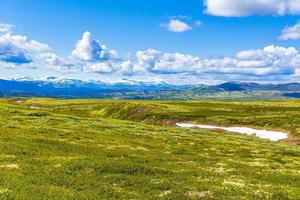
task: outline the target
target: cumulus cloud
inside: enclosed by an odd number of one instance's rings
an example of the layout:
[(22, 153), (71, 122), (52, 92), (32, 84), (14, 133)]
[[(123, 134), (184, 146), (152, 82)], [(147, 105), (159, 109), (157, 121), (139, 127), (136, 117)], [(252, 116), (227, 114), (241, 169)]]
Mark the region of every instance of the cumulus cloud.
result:
[(112, 73), (114, 71), (114, 67), (112, 63), (104, 62), (106, 63), (99, 63), (89, 64), (84, 67), (84, 71), (88, 72), (105, 73)]
[(151, 49), (137, 52), (137, 61), (133, 66), (133, 71), (137, 73), (138, 72), (160, 74), (188, 74), (196, 76), (205, 74), (216, 75), (221, 74), (224, 76), (228, 75), (262, 77), (281, 75), (293, 75), (300, 65), (300, 54), (294, 47), (287, 48), (275, 46), (268, 46), (262, 49), (242, 51), (237, 53), (234, 57), (228, 57), (213, 59), (202, 59), (193, 56), (176, 53), (166, 53)]
[(117, 59), (117, 52), (114, 50), (108, 50), (106, 46), (105, 45), (101, 45), (99, 41), (93, 38), (91, 34), (89, 32), (85, 32), (82, 37), (77, 43), (75, 48), (72, 53), (72, 58), (77, 59), (85, 61), (95, 61), (104, 60)]
[(192, 28), (192, 27), (186, 23), (178, 19), (172, 19), (166, 24), (161, 25), (166, 28), (167, 28), (168, 31), (173, 32), (180, 33), (185, 32), (193, 29)]
[(27, 52), (22, 49), (20, 49), (11, 43), (12, 42), (1, 41), (1, 37), (0, 40), (0, 61), (10, 63), (12, 67), (12, 64), (19, 64), (28, 63), (32, 62), (32, 60), (28, 54), (27, 53)]
[(149, 49), (142, 51), (137, 51), (135, 55), (126, 57), (119, 57), (115, 51), (109, 50), (97, 40), (92, 37), (87, 31), (77, 43), (76, 47), (68, 58), (63, 58), (58, 55), (46, 44), (34, 40), (30, 40), (24, 36), (7, 33), (0, 34), (0, 67), (13, 68), (21, 66), (39, 70), (42, 66), (60, 73), (88, 73), (101, 74), (112, 77), (141, 77), (170, 82), (186, 83), (192, 81), (192, 83), (199, 81), (225, 81), (232, 80), (243, 81), (292, 80), (300, 76), (300, 53), (295, 47), (283, 47), (271, 45), (261, 49), (253, 49), (237, 52), (234, 56), (230, 57), (213, 58), (205, 59), (199, 57), (186, 54), (165, 52), (153, 49)]
[(191, 71), (193, 67), (199, 63), (199, 58), (190, 55), (186, 55), (177, 53), (167, 53), (152, 49), (149, 49), (145, 51), (138, 51), (136, 54), (137, 61), (133, 66), (133, 71), (136, 72), (142, 72), (165, 73), (179, 73)]
[(19, 66), (30, 68), (50, 68), (63, 73), (76, 73), (84, 71), (88, 72), (105, 73), (111, 73), (119, 69), (123, 65), (122, 61), (118, 59), (117, 52), (113, 50), (108, 50), (106, 46), (99, 43), (98, 40), (93, 39), (90, 33), (86, 32), (83, 35), (82, 39), (77, 43), (76, 47), (69, 57), (65, 59), (56, 54), (47, 44), (39, 42), (35, 40), (29, 40), (26, 36), (18, 35), (14, 35), (9, 32), (7, 32), (0, 35), (0, 67), (11, 68), (15, 68)]
[(54, 67), (66, 65), (65, 60), (54, 53), (48, 45), (34, 40), (30, 40), (25, 36), (17, 35), (13, 35), (10, 33), (6, 33), (0, 36), (0, 56), (1, 66), (8, 66), (11, 68), (21, 65), (25, 65), (28, 67), (34, 68), (39, 66), (50, 67)]
[(70, 62), (72, 62), (74, 66), (79, 66), (83, 72), (93, 73), (106, 74), (120, 72), (121, 74), (123, 62), (119, 57), (115, 50), (109, 50), (106, 46), (102, 44), (96, 39), (88, 32), (84, 32), (82, 37), (77, 43), (75, 48), (69, 57)]
[(202, 26), (202, 22), (199, 20), (193, 20), (192, 17), (183, 15), (178, 15), (180, 16), (172, 16), (169, 21), (170, 22), (160, 24), (161, 27), (171, 32), (180, 33), (190, 31), (194, 29), (192, 28), (196, 28)]
[(300, 62), (300, 56), (298, 51), (294, 47), (287, 48), (276, 46), (271, 45), (266, 47), (262, 49), (242, 51), (237, 53), (232, 59), (227, 57), (219, 59), (211, 60), (206, 60), (204, 63), (208, 72), (216, 72), (221, 73), (236, 74), (254, 76), (263, 76), (286, 75), (292, 75), (299, 66)]
[(279, 37), (278, 39), (283, 40), (299, 40), (300, 38), (300, 22), (298, 23), (293, 26), (284, 28), (282, 31), (282, 33)]
[(15, 26), (11, 24), (0, 23), (0, 32), (5, 33), (6, 32), (10, 32)]
[(255, 15), (277, 15), (281, 16), (290, 14), (291, 15), (296, 15), (300, 14), (300, 0), (205, 0), (204, 3), (206, 8), (205, 13), (212, 15), (218, 16), (233, 17), (241, 17)]

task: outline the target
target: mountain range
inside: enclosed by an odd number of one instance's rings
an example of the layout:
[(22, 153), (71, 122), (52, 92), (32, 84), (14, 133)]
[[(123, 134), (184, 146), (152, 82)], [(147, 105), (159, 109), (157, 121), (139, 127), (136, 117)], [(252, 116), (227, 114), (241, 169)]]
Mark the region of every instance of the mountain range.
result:
[(293, 98), (300, 98), (300, 83), (272, 84), (263, 84), (247, 82), (228, 82), (216, 85), (206, 85), (202, 84), (192, 85), (174, 85), (162, 82), (155, 83), (149, 82), (141, 82), (126, 80), (123, 82), (113, 83), (109, 83), (93, 80), (87, 81), (72, 79), (58, 79), (50, 77), (44, 80), (16, 79), (7, 80), (5, 79), (0, 79), (0, 97), (42, 97), (65, 98), (103, 98), (126, 99), (199, 99), (212, 98), (221, 99), (234, 98), (257, 99)]

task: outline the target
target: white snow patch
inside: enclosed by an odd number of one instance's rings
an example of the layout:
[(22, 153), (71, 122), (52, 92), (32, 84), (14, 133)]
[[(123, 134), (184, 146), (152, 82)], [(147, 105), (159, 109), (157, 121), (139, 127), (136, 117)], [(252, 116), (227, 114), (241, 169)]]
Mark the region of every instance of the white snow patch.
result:
[(43, 107), (34, 106), (30, 106), (31, 109), (43, 110), (47, 110), (47, 108)]
[(176, 125), (183, 128), (194, 128), (213, 129), (219, 129), (224, 130), (229, 132), (233, 132), (243, 134), (252, 135), (256, 135), (256, 137), (264, 139), (268, 139), (272, 141), (277, 141), (288, 138), (288, 134), (286, 133), (275, 131), (271, 131), (254, 129), (245, 127), (223, 127), (219, 126), (203, 125), (199, 125), (183, 123), (177, 123)]

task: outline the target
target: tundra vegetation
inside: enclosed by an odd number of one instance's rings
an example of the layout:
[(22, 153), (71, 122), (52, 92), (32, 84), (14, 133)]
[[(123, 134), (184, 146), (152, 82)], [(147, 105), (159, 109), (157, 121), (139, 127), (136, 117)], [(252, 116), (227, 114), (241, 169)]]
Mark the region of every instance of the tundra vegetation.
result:
[[(280, 200), (300, 198), (300, 152), (299, 142), (300, 132), (300, 101), (292, 100), (264, 101), (135, 101), (126, 100), (70, 100), (38, 98), (28, 99), (0, 99), (0, 199), (54, 199), (58, 200), (71, 199), (218, 199), (276, 199)], [(285, 141), (274, 142), (250, 136), (211, 130), (195, 129), (184, 129), (174, 126), (177, 122), (186, 122), (216, 125), (244, 126), (288, 132), (290, 137)]]

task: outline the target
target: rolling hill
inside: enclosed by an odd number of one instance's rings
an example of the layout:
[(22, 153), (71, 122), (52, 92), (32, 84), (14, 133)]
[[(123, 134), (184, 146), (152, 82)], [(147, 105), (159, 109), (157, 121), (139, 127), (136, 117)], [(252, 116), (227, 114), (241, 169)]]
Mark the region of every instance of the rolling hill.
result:
[[(156, 101), (75, 99), (19, 98), (7, 99), (1, 98), (0, 106), (0, 199), (24, 199), (37, 200), (41, 199), (60, 200), (78, 199), (87, 200), (147, 199), (180, 200), (209, 199), (221, 200), (228, 199), (246, 199), (295, 200), (299, 199), (300, 175), (300, 149), (297, 143), (300, 131), (299, 122), (300, 103), (296, 100), (264, 101)], [(188, 122), (212, 124), (253, 126), (262, 129), (276, 129), (289, 133), (289, 140), (274, 142), (256, 137), (214, 130), (196, 129), (185, 129), (174, 126), (174, 122)]]

